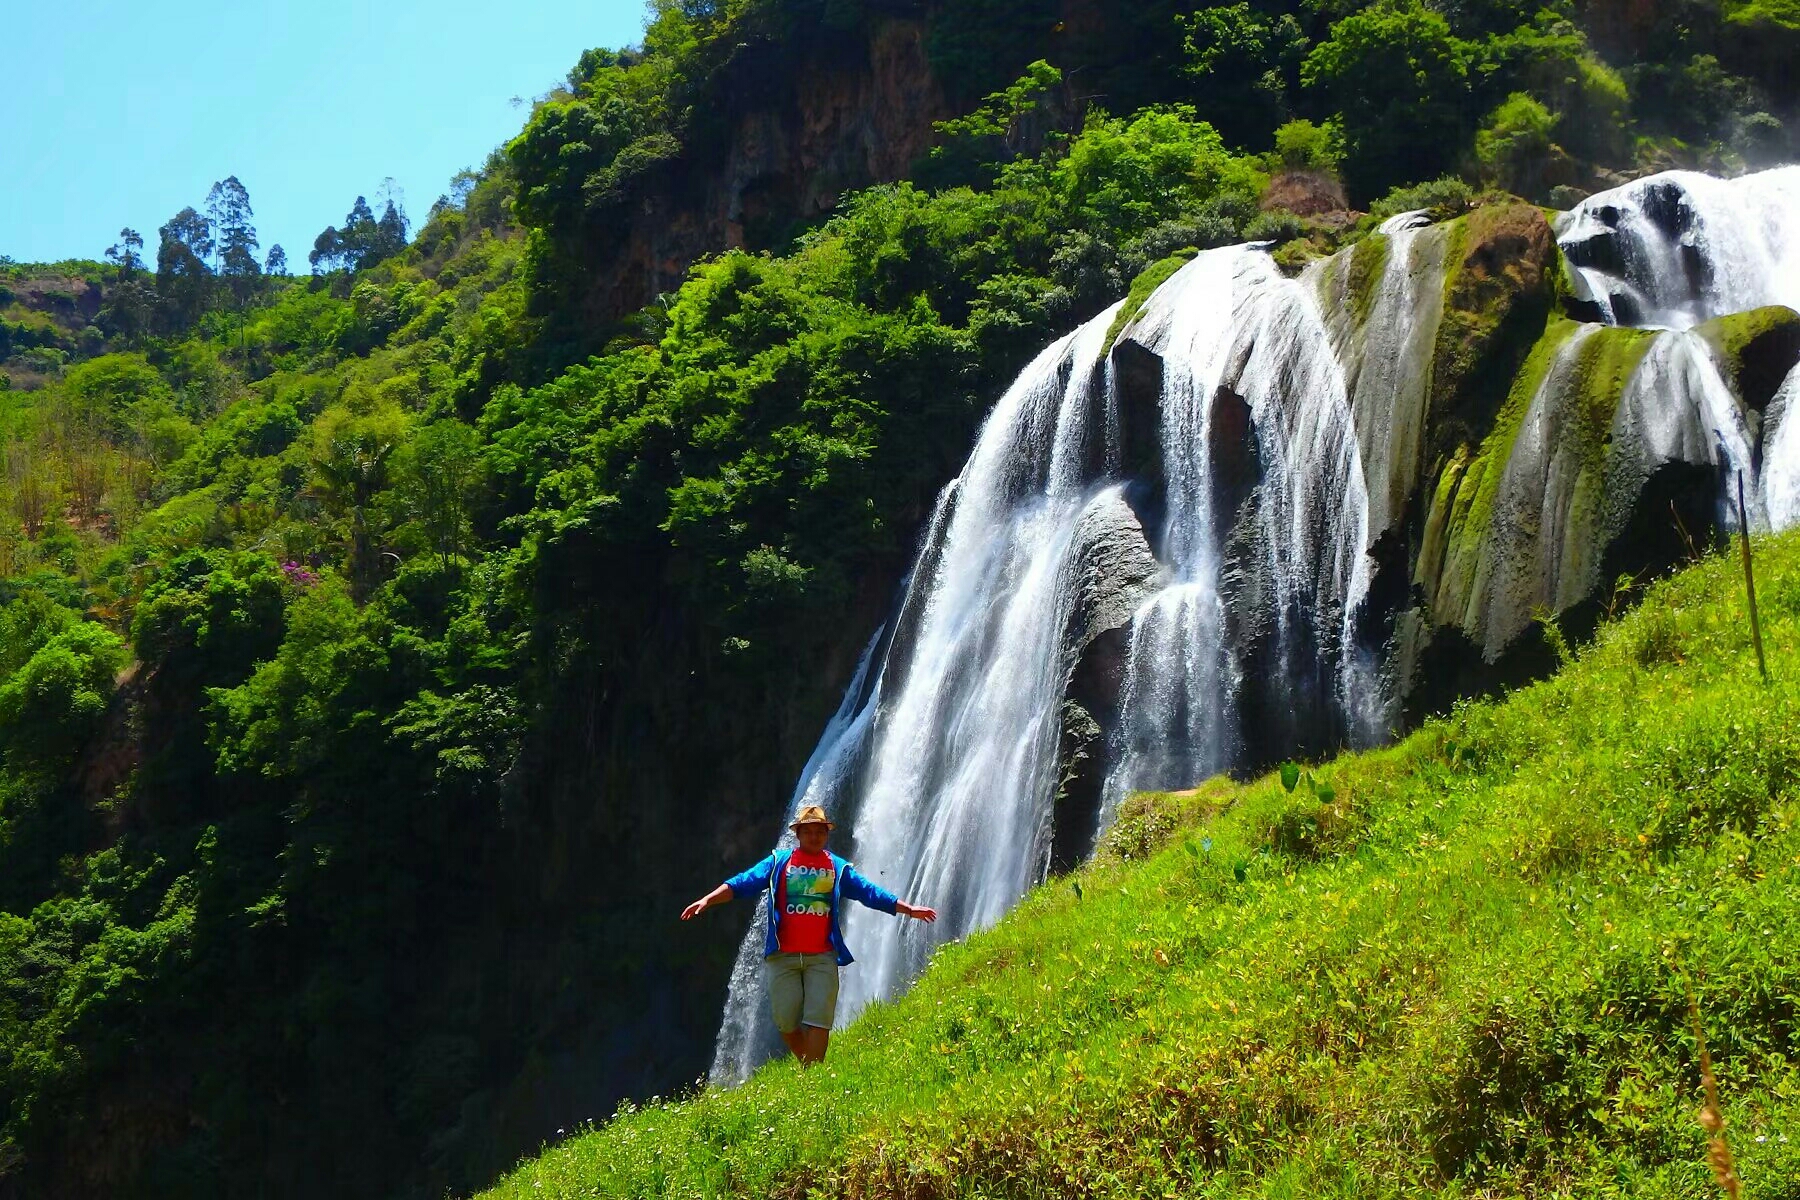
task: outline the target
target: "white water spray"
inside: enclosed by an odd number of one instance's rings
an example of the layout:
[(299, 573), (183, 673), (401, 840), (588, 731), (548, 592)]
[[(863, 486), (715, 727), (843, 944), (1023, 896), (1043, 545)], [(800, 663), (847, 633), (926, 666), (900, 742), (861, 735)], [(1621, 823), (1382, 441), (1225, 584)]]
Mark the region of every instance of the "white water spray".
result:
[(1709, 346), (1689, 329), (1714, 318), (1769, 305), (1800, 306), (1800, 167), (1785, 167), (1727, 181), (1688, 171), (1656, 175), (1590, 198), (1558, 221), (1558, 237), (1572, 265), (1577, 293), (1594, 304), (1607, 324), (1664, 329), (1628, 387), (1625, 405), (1672, 455), (1715, 464), (1720, 471), (1719, 520), (1723, 528), (1736, 529), (1735, 480), (1742, 476), (1751, 529), (1784, 528), (1800, 518), (1800, 439), (1787, 420), (1788, 400), (1800, 387), (1800, 367), (1791, 373), (1765, 414), (1746, 414), (1723, 377)]

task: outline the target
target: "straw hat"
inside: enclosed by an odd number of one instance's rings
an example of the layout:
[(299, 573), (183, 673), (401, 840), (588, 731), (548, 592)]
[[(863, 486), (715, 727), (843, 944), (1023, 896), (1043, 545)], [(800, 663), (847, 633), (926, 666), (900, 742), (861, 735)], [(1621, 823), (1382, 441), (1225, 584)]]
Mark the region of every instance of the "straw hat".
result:
[(795, 820), (791, 823), (790, 828), (797, 833), (801, 826), (821, 824), (825, 825), (828, 830), (835, 828), (835, 824), (830, 820), (822, 806), (810, 805), (802, 808)]

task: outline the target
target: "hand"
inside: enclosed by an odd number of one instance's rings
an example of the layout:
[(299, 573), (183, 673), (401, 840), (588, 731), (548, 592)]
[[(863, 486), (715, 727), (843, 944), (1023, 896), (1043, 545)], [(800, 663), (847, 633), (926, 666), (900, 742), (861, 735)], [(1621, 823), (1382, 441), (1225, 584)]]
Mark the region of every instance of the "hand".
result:
[(703, 897), (684, 908), (681, 914), (681, 920), (685, 921), (689, 920), (703, 912), (709, 905), (710, 897)]
[(903, 915), (929, 923), (935, 922), (937, 918), (937, 913), (935, 909), (927, 907), (913, 905), (903, 901), (896, 904), (897, 911)]

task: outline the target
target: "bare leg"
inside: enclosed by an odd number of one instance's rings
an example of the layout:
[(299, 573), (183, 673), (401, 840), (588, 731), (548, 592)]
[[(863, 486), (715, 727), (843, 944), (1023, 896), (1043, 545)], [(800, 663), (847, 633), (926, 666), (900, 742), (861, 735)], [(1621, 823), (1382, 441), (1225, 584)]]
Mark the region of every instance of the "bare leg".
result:
[(782, 1032), (781, 1036), (785, 1044), (793, 1055), (804, 1062), (806, 1061), (806, 1045), (805, 1036), (811, 1027), (802, 1026), (792, 1032)]
[(827, 1053), (829, 1034), (829, 1029), (808, 1025), (802, 1025), (797, 1035), (801, 1045), (795, 1052), (802, 1062), (808, 1065), (823, 1061)]

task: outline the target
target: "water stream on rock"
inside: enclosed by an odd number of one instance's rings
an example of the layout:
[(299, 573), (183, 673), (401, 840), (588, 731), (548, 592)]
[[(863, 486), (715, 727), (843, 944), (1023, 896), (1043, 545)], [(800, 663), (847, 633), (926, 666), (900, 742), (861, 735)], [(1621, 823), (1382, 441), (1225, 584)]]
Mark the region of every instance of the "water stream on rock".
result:
[[(1161, 443), (1168, 500), (1157, 552), (1173, 578), (1142, 607), (1133, 623), (1120, 727), (1100, 813), (1103, 827), (1131, 791), (1188, 786), (1243, 761), (1229, 678), (1242, 673), (1243, 611), (1233, 612), (1225, 593), (1232, 581), (1258, 579), (1259, 607), (1273, 625), (1273, 665), (1288, 688), (1328, 694), (1352, 726), (1381, 711), (1378, 680), (1363, 677), (1347, 631), (1369, 583), (1366, 544), (1368, 501), (1344, 373), (1327, 337), (1312, 288), (1282, 277), (1266, 253), (1228, 249), (1204, 254), (1156, 294), (1127, 332), (1163, 362)], [(1234, 464), (1256, 463), (1259, 479), (1231, 487)], [(1233, 542), (1224, 535), (1232, 524), (1245, 532)], [(1356, 729), (1353, 734), (1370, 741), (1380, 730)]]
[[(1721, 491), (1720, 523), (1729, 530), (1738, 525), (1729, 483), (1742, 474), (1751, 528), (1782, 528), (1800, 517), (1800, 438), (1785, 420), (1789, 399), (1800, 387), (1800, 367), (1791, 373), (1764, 412), (1748, 420), (1722, 377), (1712, 349), (1691, 330), (1714, 318), (1770, 305), (1800, 308), (1800, 167), (1783, 167), (1726, 181), (1695, 172), (1668, 172), (1589, 198), (1557, 222), (1558, 237), (1570, 264), (1578, 298), (1592, 303), (1605, 324), (1662, 330), (1630, 386), (1642, 397), (1635, 406), (1676, 438), (1701, 433), (1726, 485)], [(1684, 423), (1698, 430), (1673, 431)]]
[[(841, 822), (835, 845), (884, 887), (940, 910), (935, 927), (848, 907), (844, 932), (859, 961), (843, 973), (838, 1024), (908, 985), (938, 943), (993, 924), (1044, 876), (1071, 822), (1089, 845), (1132, 791), (1181, 787), (1276, 755), (1381, 741), (1396, 724), (1387, 635), (1368, 619), (1377, 544), (1404, 534), (1410, 505), (1440, 466), (1422, 460), (1451, 243), (1447, 228), (1406, 213), (1381, 227), (1379, 271), (1349, 250), (1286, 279), (1260, 246), (1204, 251), (1167, 281), (1110, 342), (1116, 307), (1049, 347), (1024, 371), (987, 418), (963, 473), (943, 491), (893, 620), (873, 641), (796, 788), (791, 805), (825, 804)], [(1531, 596), (1572, 604), (1597, 584), (1598, 563), (1569, 548), (1584, 463), (1561, 435), (1588, 349), (1605, 324), (1659, 329), (1617, 398), (1610, 444), (1627, 438), (1639, 457), (1610, 469), (1609, 486), (1638, 487), (1662, 462), (1700, 463), (1745, 476), (1754, 526), (1800, 522), (1800, 418), (1800, 367), (1760, 413), (1745, 414), (1699, 325), (1719, 315), (1800, 298), (1800, 167), (1726, 182), (1691, 174), (1663, 175), (1590, 199), (1556, 223), (1579, 301), (1596, 317), (1563, 342), (1530, 403), (1503, 473), (1465, 616), (1475, 642), (1510, 639)], [(759, 912), (740, 952), (712, 1072), (716, 1082), (739, 1080), (779, 1047), (764, 1012)], [(1083, 706), (1096, 678), (1113, 689), (1105, 737), (1071, 756), (1071, 737), (1095, 724)], [(1067, 764), (1083, 755), (1102, 759), (1084, 808)]]
[(1800, 167), (1785, 167), (1729, 181), (1683, 170), (1653, 176), (1587, 199), (1558, 222), (1557, 232), (1572, 265), (1579, 294), (1597, 304), (1607, 324), (1683, 329), (1713, 317), (1770, 304), (1800, 307), (1800, 240), (1793, 237), (1794, 217), (1800, 210)]

